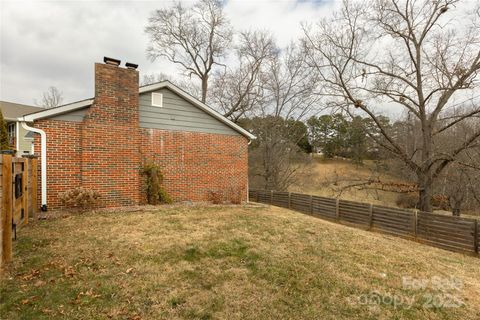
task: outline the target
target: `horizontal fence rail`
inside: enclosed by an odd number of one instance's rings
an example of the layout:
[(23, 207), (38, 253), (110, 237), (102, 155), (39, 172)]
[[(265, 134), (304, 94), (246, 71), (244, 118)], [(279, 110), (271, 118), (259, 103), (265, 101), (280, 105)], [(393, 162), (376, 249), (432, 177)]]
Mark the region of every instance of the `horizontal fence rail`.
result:
[(346, 223), (369, 230), (390, 234), (456, 252), (479, 254), (480, 246), (480, 229), (478, 220), (430, 213), (375, 205), (357, 202), (296, 193), (249, 189), (249, 196), (250, 201), (273, 205), (320, 217), (328, 220)]

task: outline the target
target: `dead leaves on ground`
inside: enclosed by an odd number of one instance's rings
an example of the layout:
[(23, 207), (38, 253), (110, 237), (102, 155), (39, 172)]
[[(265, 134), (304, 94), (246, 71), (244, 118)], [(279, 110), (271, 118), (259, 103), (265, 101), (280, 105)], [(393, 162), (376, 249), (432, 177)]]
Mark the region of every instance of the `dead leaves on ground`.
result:
[(68, 266), (64, 269), (63, 273), (65, 277), (72, 278), (76, 276), (78, 274), (73, 266)]
[(38, 300), (38, 297), (37, 296), (34, 296), (30, 297), (31, 298), (21, 300), (20, 303), (22, 305), (28, 305), (32, 303), (37, 300)]
[(113, 310), (106, 314), (107, 317), (111, 319), (116, 319), (128, 317), (128, 318), (125, 319), (131, 320), (142, 320), (142, 317), (137, 313), (130, 314), (132, 313), (124, 307), (120, 309)]
[(93, 299), (101, 297), (101, 295), (99, 294), (95, 294), (95, 291), (94, 293), (93, 288), (91, 288), (86, 291), (83, 291), (77, 294), (76, 298), (69, 303), (74, 304), (82, 304), (82, 302), (84, 302), (83, 298), (86, 298)]
[(45, 281), (41, 280), (37, 280), (34, 284), (35, 287), (40, 287), (45, 285), (46, 283)]
[(24, 281), (30, 281), (35, 278), (37, 278), (40, 274), (40, 270), (38, 269), (33, 269), (31, 270), (27, 274), (19, 275), (19, 277)]

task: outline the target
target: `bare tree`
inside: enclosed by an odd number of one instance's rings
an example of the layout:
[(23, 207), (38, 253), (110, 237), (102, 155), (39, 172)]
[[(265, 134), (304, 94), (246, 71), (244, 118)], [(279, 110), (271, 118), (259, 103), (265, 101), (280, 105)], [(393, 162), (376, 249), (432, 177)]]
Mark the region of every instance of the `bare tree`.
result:
[(268, 104), (261, 111), (265, 114), (283, 117), (287, 119), (292, 118), (298, 120), (302, 119), (308, 114), (318, 110), (320, 97), (316, 92), (319, 79), (314, 69), (310, 68), (307, 64), (305, 52), (295, 44), (291, 44), (268, 65), (269, 70), (266, 75), (267, 78), (265, 88), (270, 100)]
[[(473, 116), (480, 114), (480, 105), (473, 103), (477, 97), (480, 65), (480, 35), (478, 10), (466, 16), (461, 15), (462, 2), (455, 0), (377, 0), (365, 3), (344, 1), (343, 8), (330, 19), (319, 22), (315, 28), (303, 25), (305, 36), (304, 43), (310, 66), (316, 70), (323, 80), (323, 88), (333, 106), (340, 107), (351, 114), (362, 113), (370, 117), (375, 125), (375, 130), (381, 137), (370, 133), (371, 138), (401, 160), (415, 173), (418, 184), (421, 210), (430, 212), (433, 185), (438, 176), (454, 161), (479, 142), (480, 128), (463, 137), (451, 146), (442, 145), (442, 135)], [(397, 140), (379, 119), (379, 105), (393, 104), (407, 110), (420, 126), (419, 140), (413, 151), (409, 150)], [(448, 111), (464, 101), (472, 101), (473, 110), (449, 116)]]
[(45, 108), (54, 108), (61, 105), (63, 101), (63, 93), (57, 88), (53, 86), (50, 86), (43, 94), (42, 98), (40, 102), (35, 101), (35, 105)]
[[(447, 197), (449, 206), (453, 214), (459, 216), (461, 211), (465, 210), (478, 208), (480, 201), (480, 184), (477, 182), (480, 181), (480, 143), (476, 143), (459, 155), (439, 176), (438, 182), (435, 189), (439, 193)], [(476, 117), (472, 117), (463, 121), (450, 130), (442, 133), (442, 142), (449, 150), (453, 147), (466, 136), (480, 127), (480, 118)], [(463, 113), (470, 111), (468, 109), (459, 111), (457, 110), (451, 114), (454, 118), (458, 112)]]
[(173, 80), (173, 78), (166, 74), (162, 73), (153, 73), (151, 74), (144, 74), (141, 79), (140, 82), (140, 86), (145, 86), (161, 82), (166, 80), (171, 81)]
[(180, 80), (174, 78), (166, 74), (162, 73), (155, 74), (149, 74), (143, 75), (142, 79), (140, 82), (140, 86), (145, 86), (164, 81), (168, 81), (180, 88), (194, 97), (200, 99), (201, 95), (201, 91), (200, 87), (191, 81), (185, 80), (180, 79)]
[(157, 10), (152, 13), (145, 31), (150, 36), (150, 45), (147, 50), (147, 55), (153, 60), (162, 57), (180, 66), (187, 77), (197, 77), (201, 82), (202, 94), (201, 98), (202, 102), (206, 101), (210, 75), (216, 65), (221, 65), (221, 61), (225, 56), (231, 42), (232, 32), (230, 24), (223, 11), (222, 1), (217, 0), (201, 0), (192, 7), (185, 8), (179, 1), (171, 8)]
[(292, 184), (299, 184), (305, 180), (311, 158), (302, 150), (298, 144), (307, 134), (307, 129), (303, 122), (294, 120), (285, 120), (284, 118), (276, 116), (266, 116), (264, 117), (255, 117), (247, 120), (243, 119), (245, 127), (256, 135), (257, 139), (252, 142), (251, 150), (249, 152), (249, 174), (252, 187), (270, 190), (287, 190)]
[(215, 74), (212, 89), (212, 94), (209, 101), (221, 111), (225, 116), (235, 122), (252, 110), (257, 106), (265, 103), (264, 86), (264, 78), (262, 74), (269, 60), (273, 59), (277, 53), (277, 47), (270, 33), (262, 31), (247, 31), (239, 34), (239, 43), (235, 51), (238, 62), (236, 62), (234, 67), (228, 67), (224, 70)]
[(265, 68), (263, 87), (264, 94), (267, 99), (252, 111), (257, 116), (252, 119), (251, 131), (258, 137), (253, 143), (251, 151), (249, 152), (250, 174), (252, 181), (259, 181), (257, 186), (267, 189), (287, 190), (292, 184), (297, 183), (305, 177), (311, 159), (303, 149), (301, 145), (301, 141), (307, 141), (308, 131), (307, 127), (301, 120), (317, 106), (319, 96), (314, 94), (317, 83), (316, 73), (305, 64), (305, 56), (299, 48), (291, 45), (271, 60)]

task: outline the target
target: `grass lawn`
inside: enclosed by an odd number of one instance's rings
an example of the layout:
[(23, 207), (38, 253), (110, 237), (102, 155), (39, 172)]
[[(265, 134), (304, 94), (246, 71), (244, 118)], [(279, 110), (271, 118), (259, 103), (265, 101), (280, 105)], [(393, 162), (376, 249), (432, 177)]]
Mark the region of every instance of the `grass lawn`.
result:
[[(14, 249), (14, 263), (2, 278), (0, 288), (0, 319), (305, 319), (480, 319), (480, 259), (434, 248), (401, 239), (342, 226), (280, 208), (255, 206), (239, 207), (195, 207), (177, 206), (156, 209), (152, 211), (91, 213), (35, 222), (19, 230)], [(416, 287), (402, 285), (402, 277), (407, 277), (410, 285), (415, 280)]]

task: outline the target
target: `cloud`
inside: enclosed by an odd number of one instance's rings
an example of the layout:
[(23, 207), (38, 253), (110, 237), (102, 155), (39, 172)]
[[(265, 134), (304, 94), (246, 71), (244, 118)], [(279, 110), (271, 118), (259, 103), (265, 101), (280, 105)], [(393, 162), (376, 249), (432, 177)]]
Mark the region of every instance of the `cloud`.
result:
[[(93, 96), (93, 63), (102, 61), (104, 55), (139, 64), (140, 74), (163, 73), (175, 76), (178, 72), (177, 68), (167, 61), (150, 62), (144, 53), (149, 40), (143, 31), (152, 10), (171, 5), (169, 1), (35, 1), (1, 1), (0, 9), (0, 99), (22, 103), (31, 104), (42, 96), (42, 92), (52, 85), (57, 87), (63, 92), (65, 102), (79, 100)], [(300, 21), (314, 21), (328, 14), (336, 4), (332, 1), (231, 1), (226, 2), (225, 10), (236, 30), (256, 29), (267, 29), (272, 31), (280, 45), (285, 45), (301, 36)], [(185, 5), (191, 5), (190, 1)]]

